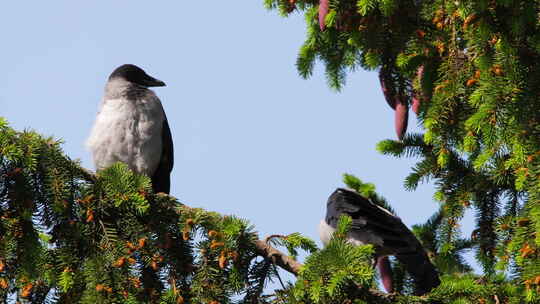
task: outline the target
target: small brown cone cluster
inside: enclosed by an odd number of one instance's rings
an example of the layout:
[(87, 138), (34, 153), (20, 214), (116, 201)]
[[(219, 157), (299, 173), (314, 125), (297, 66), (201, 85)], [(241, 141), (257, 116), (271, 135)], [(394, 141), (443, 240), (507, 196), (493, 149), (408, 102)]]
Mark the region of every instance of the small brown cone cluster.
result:
[(463, 25), (463, 30), (466, 31), (470, 25), (475, 23), (477, 21), (478, 17), (478, 15), (476, 14), (471, 14), (464, 20)]
[(113, 267), (119, 268), (124, 266), (126, 261), (126, 258), (124, 257), (120, 257), (119, 259), (114, 262), (116, 263), (113, 263)]
[(189, 240), (190, 236), (190, 232), (192, 228), (195, 223), (193, 219), (190, 218), (186, 220), (186, 224), (184, 227), (182, 231), (182, 237), (184, 241), (185, 241)]
[(94, 213), (92, 209), (88, 209), (86, 213), (86, 221), (87, 223), (95, 221), (94, 220)]
[(20, 294), (22, 298), (28, 298), (30, 296), (33, 286), (33, 284), (32, 283), (28, 283), (23, 287), (21, 292)]
[(0, 289), (7, 289), (9, 286), (9, 284), (7, 280), (3, 278), (0, 278)]

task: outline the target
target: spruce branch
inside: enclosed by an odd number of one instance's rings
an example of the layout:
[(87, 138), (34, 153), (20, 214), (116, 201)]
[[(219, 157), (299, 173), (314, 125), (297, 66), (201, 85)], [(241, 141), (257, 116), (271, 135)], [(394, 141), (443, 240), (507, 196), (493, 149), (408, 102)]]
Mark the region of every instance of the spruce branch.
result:
[[(273, 235), (260, 239), (246, 220), (184, 205), (175, 197), (162, 193), (153, 194), (149, 178), (132, 173), (124, 164), (116, 164), (95, 174), (65, 156), (57, 144), (45, 144), (36, 133), (19, 133), (7, 128), (0, 135), (0, 171), (0, 301), (20, 289), (22, 297), (32, 301), (96, 303), (125, 302), (229, 303), (235, 295), (244, 294), (243, 303), (271, 303), (278, 299), (285, 303), (311, 302), (319, 304), (364, 301), (371, 303), (446, 303), (458, 297), (474, 300), (486, 299), (496, 294), (502, 303), (515, 296), (519, 289), (507, 290), (515, 283), (508, 279), (495, 277), (480, 281), (468, 274), (462, 277), (446, 273), (441, 285), (422, 297), (410, 296), (411, 288), (402, 289), (403, 293), (385, 294), (373, 288), (374, 271), (370, 262), (374, 251), (372, 246), (354, 246), (345, 240), (345, 224), (339, 225), (333, 244), (319, 250), (313, 241), (297, 233), (286, 235)], [(264, 284), (278, 276), (276, 266), (297, 276), (295, 283), (285, 284), (271, 295), (264, 295)], [(366, 196), (365, 201), (385, 206), (384, 200), (376, 195), (373, 185), (364, 183), (352, 176), (347, 177), (348, 184)], [(507, 226), (524, 231), (532, 227), (530, 219), (524, 217), (515, 223), (508, 221)], [(533, 255), (530, 241), (527, 246), (514, 249), (521, 258)], [(299, 248), (311, 253), (302, 264), (295, 258)], [(459, 249), (470, 243), (465, 240), (461, 246), (456, 241), (456, 260), (459, 260)], [(409, 258), (406, 252), (397, 252), (406, 263)], [(538, 276), (533, 267), (529, 268), (530, 276)], [(288, 249), (288, 254), (278, 250), (278, 246)], [(18, 276), (18, 271), (25, 271), (25, 276)], [(424, 243), (419, 248), (431, 248)], [(537, 284), (532, 279), (525, 284)], [(54, 294), (47, 295), (49, 290), (54, 290)], [(408, 272), (414, 277), (414, 270)]]
[(267, 241), (261, 240), (256, 240), (255, 243), (258, 254), (262, 257), (271, 261), (276, 265), (285, 270), (291, 273), (296, 276), (299, 274), (302, 264), (287, 255), (279, 250), (271, 246)]
[[(271, 239), (277, 237), (285, 237), (284, 235), (270, 235), (262, 240), (256, 240), (255, 243), (257, 253), (264, 258), (288, 272), (296, 276), (299, 274), (302, 264), (269, 244)], [(81, 167), (80, 170), (85, 173), (84, 176), (88, 182), (94, 182), (98, 180), (96, 174), (91, 171)], [(178, 201), (177, 197), (164, 193), (157, 193), (156, 196), (171, 201)], [(192, 208), (184, 204), (181, 208), (176, 208), (175, 211), (180, 216), (183, 210)]]
[[(274, 247), (270, 244), (273, 238), (285, 239), (288, 236), (276, 234), (271, 234), (262, 239), (258, 239), (254, 241), (255, 249), (256, 253), (265, 260), (269, 261), (274, 265), (296, 276), (299, 276), (304, 265), (285, 253)], [(361, 297), (371, 302), (384, 304), (393, 302), (398, 295), (396, 294), (388, 294), (373, 288), (366, 289), (360, 288)], [(89, 182), (94, 182), (98, 180), (96, 174), (89, 170), (82, 168), (80, 168), (84, 175), (85, 179)], [(163, 193), (156, 193), (156, 198), (165, 200), (178, 202), (179, 200), (175, 197), (171, 195)], [(180, 216), (185, 210), (195, 210), (183, 203), (180, 208), (173, 208), (175, 213)], [(196, 269), (196, 266), (191, 265), (192, 269)]]

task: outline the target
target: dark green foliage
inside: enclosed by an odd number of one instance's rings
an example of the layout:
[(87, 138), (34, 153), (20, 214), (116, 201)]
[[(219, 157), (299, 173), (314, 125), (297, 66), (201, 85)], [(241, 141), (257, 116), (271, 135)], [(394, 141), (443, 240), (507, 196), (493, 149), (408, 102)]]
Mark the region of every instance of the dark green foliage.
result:
[(470, 272), (472, 270), (471, 266), (466, 263), (462, 255), (467, 250), (471, 250), (475, 243), (469, 239), (461, 239), (455, 240), (452, 244), (452, 248), (445, 248), (438, 238), (438, 232), (441, 227), (443, 216), (443, 211), (438, 211), (424, 224), (418, 225), (414, 225), (412, 230), (422, 243), (438, 270), (442, 273), (449, 274), (461, 274)]
[[(383, 71), (393, 92), (403, 98), (403, 103), (410, 106), (413, 95), (419, 99), (418, 118), (425, 130), (425, 134), (408, 134), (400, 141), (384, 140), (377, 146), (380, 152), (397, 157), (414, 157), (418, 160), (405, 182), (406, 189), (415, 189), (421, 182), (432, 181), (437, 189), (434, 197), (442, 205), (430, 220), (412, 228), (442, 275), (441, 285), (423, 297), (412, 297), (411, 280), (398, 262), (393, 262), (397, 294), (387, 296), (375, 290), (370, 247), (355, 247), (344, 241), (349, 219), (342, 217), (338, 232), (324, 249), (318, 250), (313, 242), (297, 234), (274, 238), (270, 241), (285, 247), (295, 257), (300, 248), (310, 253), (296, 281), (269, 295), (263, 293), (265, 283), (276, 278), (276, 267), (256, 253), (254, 241), (257, 237), (246, 221), (184, 206), (169, 196), (157, 196), (152, 193), (148, 178), (133, 174), (123, 165), (117, 164), (101, 172), (96, 180), (73, 161), (63, 155), (58, 142), (31, 132), (16, 132), (0, 119), (0, 300), (15, 299), (38, 303), (283, 303), (540, 303), (540, 103), (538, 99), (540, 88), (540, 0), (417, 1), (413, 0), (329, 0), (329, 10), (324, 19), (325, 29), (320, 29), (317, 0), (265, 0), (266, 6), (286, 16), (296, 10), (305, 12), (307, 37), (298, 54), (297, 67), (301, 77), (311, 77), (317, 59), (324, 64), (329, 87), (339, 91), (345, 83), (347, 73), (359, 68)], [(347, 174), (345, 184), (390, 211), (390, 205), (375, 192), (375, 187)], [(470, 238), (461, 235), (460, 221), (468, 209), (476, 215), (476, 227)], [(465, 250), (473, 250), (482, 268), (482, 275), (472, 274), (462, 255)]]
[[(116, 164), (93, 176), (62, 154), (58, 142), (43, 138), (32, 132), (15, 132), (2, 120), (0, 124), (0, 259), (0, 301), (5, 302), (12, 299), (34, 303), (334, 303), (413, 303), (452, 303), (458, 298), (473, 300), (488, 299), (494, 294), (502, 300), (515, 299), (521, 290), (500, 277), (480, 279), (462, 273), (468, 270), (459, 255), (461, 249), (469, 248), (470, 242), (466, 240), (449, 254), (443, 252), (424, 226), (415, 229), (427, 248), (435, 252), (435, 259), (453, 260), (463, 264), (459, 267), (449, 267), (442, 285), (423, 298), (410, 296), (412, 283), (401, 270), (400, 295), (385, 295), (375, 289), (371, 246), (353, 246), (344, 239), (352, 221), (349, 217), (341, 217), (337, 231), (327, 247), (319, 250), (312, 241), (296, 233), (286, 236), (277, 236), (269, 240), (287, 248), (294, 257), (300, 249), (310, 252), (294, 283), (284, 283), (283, 289), (264, 295), (265, 283), (277, 278), (277, 269), (270, 261), (260, 257), (255, 245), (256, 235), (245, 220), (184, 206), (170, 196), (153, 194), (147, 177), (134, 174), (123, 164)], [(390, 207), (376, 192), (373, 185), (364, 183), (353, 176), (345, 175), (346, 184), (381, 206)], [(438, 226), (440, 222), (435, 219), (426, 225)], [(399, 266), (396, 262), (396, 278), (400, 275)], [(516, 207), (506, 212), (515, 212)]]
[[(507, 275), (520, 295), (509, 302), (540, 302), (540, 133), (540, 103), (538, 99), (540, 88), (540, 1), (508, 0), (447, 1), (347, 0), (330, 1), (331, 20), (324, 31), (318, 30), (317, 1), (299, 0), (265, 0), (266, 6), (272, 9), (288, 3), (289, 7), (284, 16), (297, 9), (306, 15), (307, 38), (298, 55), (298, 71), (304, 77), (309, 77), (317, 59), (326, 66), (329, 85), (337, 90), (344, 84), (346, 73), (357, 67), (379, 69), (389, 76), (392, 87), (410, 102), (414, 95), (420, 99), (418, 118), (425, 130), (425, 134), (409, 134), (401, 141), (386, 140), (377, 145), (380, 152), (398, 157), (416, 157), (418, 161), (405, 181), (405, 188), (414, 189), (422, 182), (433, 181), (436, 187), (435, 198), (441, 205), (435, 238), (439, 253), (454, 255), (464, 246), (459, 224), (468, 209), (476, 215), (476, 228), (471, 236), (476, 257), (482, 267), (484, 279), (496, 279), (498, 271)], [(448, 271), (466, 270), (460, 266)]]
[(371, 259), (374, 251), (372, 246), (356, 246), (349, 244), (346, 240), (346, 236), (352, 222), (350, 217), (342, 216), (338, 223), (337, 229), (329, 243), (325, 248), (312, 254), (307, 258), (304, 266), (295, 284), (289, 291), (287, 303), (301, 303), (305, 302), (314, 303), (341, 303), (347, 299), (350, 293), (357, 293), (357, 290), (373, 284), (374, 273), (371, 264)]
[(300, 233), (295, 233), (285, 236), (275, 236), (269, 240), (271, 244), (280, 246), (284, 246), (288, 251), (290, 256), (296, 259), (298, 255), (298, 249), (301, 249), (307, 252), (312, 253), (318, 250), (317, 246), (314, 241), (301, 235)]
[[(38, 303), (266, 303), (262, 292), (266, 282), (277, 275), (270, 262), (258, 257), (254, 243), (258, 237), (246, 221), (184, 206), (170, 196), (153, 194), (149, 178), (132, 173), (125, 164), (116, 164), (102, 171), (94, 177), (62, 154), (58, 142), (29, 131), (17, 132), (9, 128), (4, 120), (0, 120), (0, 302), (15, 299)], [(287, 244), (293, 252), (299, 247), (314, 250), (314, 243), (295, 233)]]

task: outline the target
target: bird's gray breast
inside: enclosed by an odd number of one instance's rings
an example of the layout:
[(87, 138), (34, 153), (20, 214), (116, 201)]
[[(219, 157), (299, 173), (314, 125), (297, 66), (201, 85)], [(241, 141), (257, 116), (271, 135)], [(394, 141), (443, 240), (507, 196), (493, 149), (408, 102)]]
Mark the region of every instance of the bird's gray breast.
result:
[(116, 162), (124, 162), (135, 172), (151, 176), (157, 168), (162, 152), (162, 138), (161, 138), (164, 114), (160, 100), (152, 91), (148, 90), (148, 94), (144, 94), (140, 96), (119, 96), (115, 98), (106, 97), (103, 102), (87, 144), (92, 153), (96, 169), (102, 169), (111, 165)]

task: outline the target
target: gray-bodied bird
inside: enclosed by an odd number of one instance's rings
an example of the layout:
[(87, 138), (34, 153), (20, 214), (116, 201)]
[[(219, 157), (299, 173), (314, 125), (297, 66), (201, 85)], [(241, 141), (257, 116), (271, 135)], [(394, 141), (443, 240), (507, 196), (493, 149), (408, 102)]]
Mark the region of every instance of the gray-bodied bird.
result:
[(131, 64), (125, 64), (115, 69), (109, 77), (105, 87), (105, 94), (87, 144), (92, 153), (95, 166), (97, 170), (105, 168), (116, 162), (123, 162), (134, 172), (147, 175), (151, 178), (154, 192), (170, 193), (170, 173), (173, 167), (173, 144), (170, 129), (160, 100), (149, 87), (165, 86), (165, 83), (150, 76), (143, 69)]
[(319, 227), (320, 238), (324, 244), (328, 243), (332, 234), (336, 229), (340, 215), (349, 215), (352, 219), (352, 225), (347, 236), (349, 242), (355, 245), (361, 245), (370, 244), (374, 245), (376, 260), (383, 284), (388, 292), (393, 292), (391, 268), (387, 256), (393, 255), (404, 265), (415, 283), (415, 294), (420, 295), (424, 294), (440, 284), (438, 273), (428, 257), (423, 247), (414, 235), (402, 222), (400, 218), (352, 190), (338, 188), (329, 198), (327, 204), (327, 211), (325, 219), (321, 220)]

